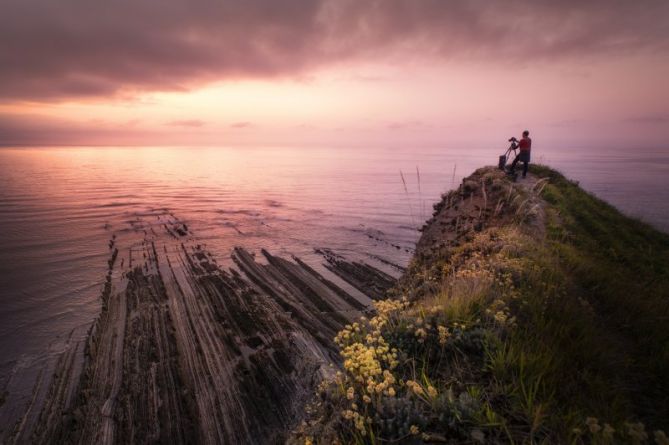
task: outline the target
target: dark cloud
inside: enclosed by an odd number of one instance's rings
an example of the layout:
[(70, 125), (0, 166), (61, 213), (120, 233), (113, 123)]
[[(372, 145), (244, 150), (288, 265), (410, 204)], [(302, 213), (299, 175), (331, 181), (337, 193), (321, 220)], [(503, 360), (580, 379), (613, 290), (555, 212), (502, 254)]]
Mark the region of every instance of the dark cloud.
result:
[(0, 112), (0, 146), (36, 145), (77, 145), (81, 144), (92, 145), (142, 145), (160, 143), (176, 144), (185, 142), (190, 143), (194, 140), (200, 141), (206, 139), (208, 132), (203, 129), (208, 124), (204, 121), (192, 120), (171, 121), (164, 124), (167, 128), (141, 128), (142, 121), (135, 119), (122, 122), (115, 122), (102, 119), (90, 119), (82, 121), (74, 119), (57, 117), (36, 113), (12, 113)]
[(635, 116), (625, 119), (624, 122), (638, 124), (663, 125), (669, 123), (669, 115), (659, 114), (648, 114), (650, 115)]
[(0, 146), (35, 145), (75, 145), (83, 142), (87, 144), (106, 143), (120, 144), (137, 143), (146, 143), (146, 136), (147, 132), (137, 127), (141, 121), (133, 120), (116, 124), (96, 119), (81, 122), (39, 114), (29, 113), (14, 114), (0, 112)]
[(184, 90), (215, 80), (228, 78), (297, 75), (326, 64), (357, 59), (392, 58), (398, 54), (432, 58), (516, 61), (639, 51), (667, 51), (669, 47), (669, 3), (665, 0), (601, 0), (583, 1), (513, 0), (502, 2), (478, 0), (199, 0), (119, 0), (103, 2), (84, 0), (4, 0), (0, 6), (0, 97), (5, 100), (58, 100), (64, 98), (130, 94), (144, 90)]

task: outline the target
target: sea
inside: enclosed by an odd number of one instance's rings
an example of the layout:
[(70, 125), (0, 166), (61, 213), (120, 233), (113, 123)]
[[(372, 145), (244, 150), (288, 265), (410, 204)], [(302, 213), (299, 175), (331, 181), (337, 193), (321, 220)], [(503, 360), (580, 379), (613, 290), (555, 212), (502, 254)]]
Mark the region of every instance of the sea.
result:
[[(105, 278), (111, 236), (132, 228), (142, 217), (162, 210), (178, 217), (221, 264), (233, 267), (229, 253), (238, 246), (257, 253), (262, 249), (286, 258), (298, 257), (327, 274), (317, 249), (329, 249), (350, 259), (406, 266), (410, 260), (420, 227), (432, 214), (432, 205), (470, 173), (483, 165), (495, 165), (503, 149), (448, 148), (228, 147), (0, 147), (0, 433), (20, 420), (22, 409), (29, 404), (36, 385), (48, 380), (45, 370), (59, 357), (71, 336), (84, 337), (100, 309), (100, 297)], [(669, 149), (581, 150), (545, 150), (533, 152), (534, 160), (557, 169), (589, 191), (627, 213), (669, 233)], [(333, 274), (329, 279), (340, 282)]]

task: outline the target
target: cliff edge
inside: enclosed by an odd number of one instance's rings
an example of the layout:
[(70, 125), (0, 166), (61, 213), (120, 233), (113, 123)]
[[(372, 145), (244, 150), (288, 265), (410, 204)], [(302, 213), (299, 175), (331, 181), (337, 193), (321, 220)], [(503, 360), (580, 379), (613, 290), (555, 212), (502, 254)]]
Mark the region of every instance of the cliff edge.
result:
[(626, 216), (548, 167), (533, 166), (527, 179), (513, 182), (496, 168), (480, 168), (434, 206), (434, 216), (425, 224), (412, 264), (386, 300), (376, 302), (376, 314), (347, 325), (335, 338), (344, 366), (332, 381), (323, 381), (293, 440), (307, 443), (669, 443), (664, 431), (669, 431), (669, 261), (669, 236)]

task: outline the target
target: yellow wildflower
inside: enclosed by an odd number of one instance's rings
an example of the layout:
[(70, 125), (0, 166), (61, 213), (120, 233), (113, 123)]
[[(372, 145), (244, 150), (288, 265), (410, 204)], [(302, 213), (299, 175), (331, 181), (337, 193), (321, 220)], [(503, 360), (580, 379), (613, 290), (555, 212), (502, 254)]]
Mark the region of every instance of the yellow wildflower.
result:
[(414, 381), (410, 380), (409, 379), (406, 383), (407, 387), (409, 387), (415, 394), (420, 396), (424, 394), (423, 388), (419, 384)]
[(450, 335), (447, 328), (443, 326), (438, 326), (439, 343), (442, 347), (443, 346), (445, 345)]
[(645, 431), (645, 427), (643, 423), (639, 422), (637, 423), (626, 423), (628, 430), (628, 435), (636, 442), (642, 442), (648, 439), (648, 435)]
[(356, 414), (354, 420), (354, 424), (356, 429), (357, 429), (364, 435), (366, 431), (365, 430), (365, 417), (357, 413)]
[(663, 430), (659, 430), (654, 432), (654, 438), (657, 445), (669, 445), (669, 439), (666, 435)]
[(418, 337), (418, 341), (421, 343), (424, 342), (425, 339), (427, 335), (427, 334), (425, 330), (426, 329), (420, 328), (415, 331), (415, 336)]
[(593, 417), (587, 417), (585, 422), (589, 429), (592, 434), (596, 433), (600, 431), (601, 427), (598, 423), (598, 419)]
[(413, 435), (418, 435), (420, 432), (420, 430), (418, 426), (416, 425), (411, 425), (410, 429), (410, 433)]
[(498, 311), (494, 316), (495, 320), (500, 323), (503, 324), (506, 322), (507, 318), (508, 317), (506, 313), (502, 311)]

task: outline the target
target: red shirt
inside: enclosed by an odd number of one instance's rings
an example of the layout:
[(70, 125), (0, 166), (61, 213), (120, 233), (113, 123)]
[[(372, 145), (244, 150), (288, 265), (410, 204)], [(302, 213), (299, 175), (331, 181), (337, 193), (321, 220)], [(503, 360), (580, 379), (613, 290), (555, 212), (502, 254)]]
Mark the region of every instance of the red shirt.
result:
[(529, 137), (525, 137), (520, 140), (519, 144), (519, 148), (521, 152), (530, 152), (531, 148), (531, 140)]

